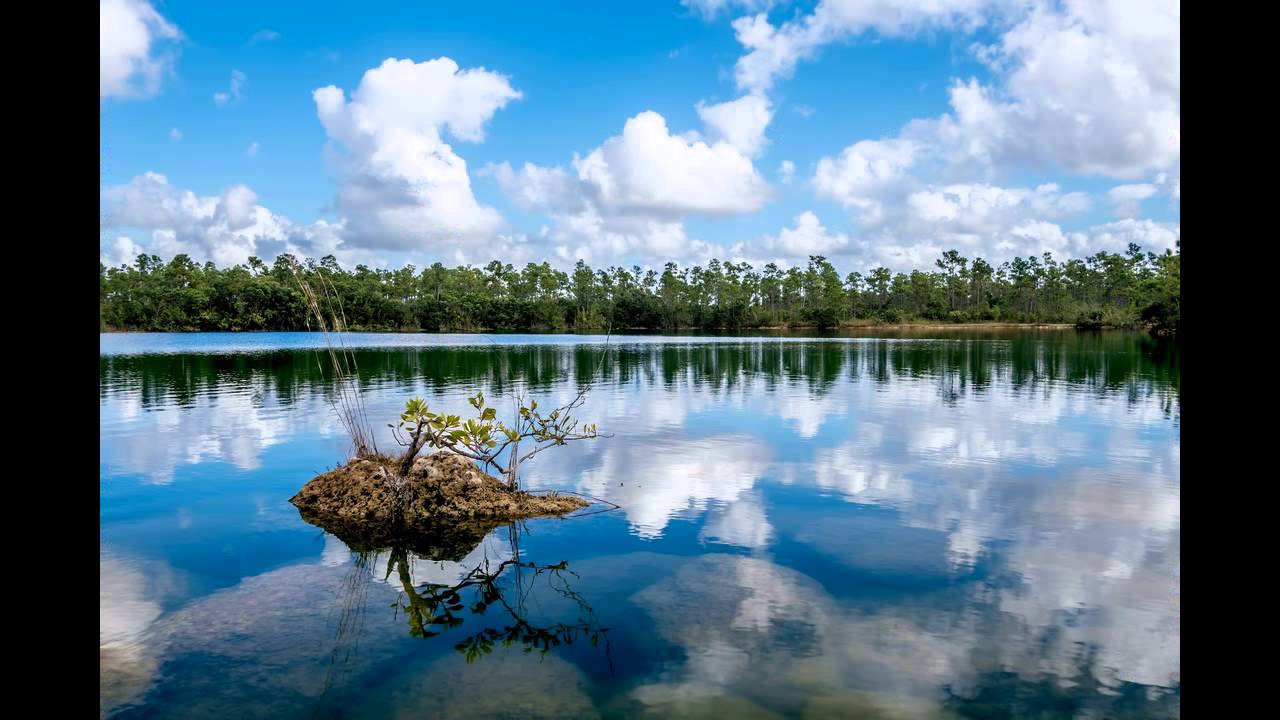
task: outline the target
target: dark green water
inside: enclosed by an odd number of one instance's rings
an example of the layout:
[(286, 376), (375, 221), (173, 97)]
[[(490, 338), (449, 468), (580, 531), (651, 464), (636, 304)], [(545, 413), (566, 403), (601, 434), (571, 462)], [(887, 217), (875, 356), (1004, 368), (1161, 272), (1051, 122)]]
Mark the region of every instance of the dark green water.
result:
[[(101, 649), (103, 709), (120, 717), (720, 717), (1045, 718), (1180, 717), (1180, 558), (1179, 366), (1177, 346), (1125, 333), (1040, 332), (893, 338), (795, 339), (615, 337), (603, 357), (602, 337), (365, 335), (353, 338), (371, 424), (384, 428), (411, 394), (461, 415), (476, 389), (494, 398), (521, 388), (548, 403), (569, 398), (580, 382), (594, 383), (582, 414), (616, 437), (545, 452), (522, 469), (525, 486), (579, 491), (622, 505), (614, 511), (499, 528), (473, 546), (444, 548), (427, 558), (390, 549), (357, 552), (303, 520), (287, 501), (312, 475), (342, 462), (349, 444), (329, 404), (333, 389), (316, 364), (317, 337), (305, 334), (103, 335), (100, 361)], [(455, 626), (420, 626), (425, 608), (463, 582)], [(456, 645), (493, 648), (470, 658)]]

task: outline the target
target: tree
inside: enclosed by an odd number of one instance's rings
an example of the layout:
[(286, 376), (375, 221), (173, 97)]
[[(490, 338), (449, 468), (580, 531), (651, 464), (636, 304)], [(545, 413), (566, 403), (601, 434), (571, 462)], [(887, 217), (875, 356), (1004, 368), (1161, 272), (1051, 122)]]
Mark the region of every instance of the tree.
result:
[[(511, 426), (498, 421), (496, 408), (486, 405), (483, 393), (478, 393), (468, 401), (479, 414), (477, 418), (462, 421), (459, 416), (433, 413), (421, 397), (408, 400), (398, 425), (390, 425), (398, 443), (407, 448), (400, 457), (399, 469), (401, 477), (407, 476), (419, 451), (426, 445), (447, 450), (482, 463), (487, 468), (491, 466), (506, 476), (508, 485), (513, 490), (518, 489), (517, 472), (520, 465), (545, 450), (575, 441), (609, 437), (599, 433), (595, 424), (581, 425), (571, 414), (585, 401), (586, 393), (584, 389), (571, 401), (544, 414), (539, 412), (537, 400), (532, 400), (526, 406), (522, 397), (516, 397), (516, 412)], [(526, 452), (521, 454), (520, 445), (526, 443)]]
[(132, 265), (100, 266), (100, 318), (105, 329), (160, 331), (263, 330), (317, 330), (317, 324), (291, 269), (314, 285), (323, 301), (333, 300), (347, 327), (358, 330), (497, 331), (601, 331), (612, 326), (634, 329), (708, 329), (777, 326), (831, 327), (858, 319), (897, 321), (903, 319), (1002, 319), (1032, 322), (1075, 322), (1084, 326), (1145, 326), (1164, 332), (1177, 326), (1180, 287), (1175, 280), (1180, 249), (1163, 254), (1143, 253), (1135, 244), (1123, 254), (1103, 253), (1061, 261), (1049, 253), (1012, 259), (997, 266), (982, 257), (970, 262), (953, 249), (945, 252), (928, 268), (895, 273), (885, 266), (841, 276), (827, 258), (813, 255), (805, 266), (783, 269), (771, 262), (758, 271), (746, 262), (712, 260), (704, 267), (666, 263), (661, 272), (643, 267), (594, 269), (580, 260), (569, 273), (545, 263), (529, 263), (519, 271), (498, 260), (481, 267), (434, 264), (419, 273), (416, 268), (376, 269), (363, 265), (345, 271), (331, 255), (317, 261), (281, 254), (271, 264), (252, 256), (244, 264), (221, 268), (180, 255), (167, 262), (154, 255), (140, 255)]

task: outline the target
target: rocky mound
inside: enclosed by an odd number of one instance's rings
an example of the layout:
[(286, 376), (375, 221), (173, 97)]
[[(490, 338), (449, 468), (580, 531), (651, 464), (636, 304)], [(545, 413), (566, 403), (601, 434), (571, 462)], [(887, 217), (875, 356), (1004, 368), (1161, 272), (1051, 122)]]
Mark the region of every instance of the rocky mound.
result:
[(430, 535), (438, 541), (455, 529), (469, 538), (486, 526), (522, 518), (562, 515), (591, 504), (575, 496), (535, 495), (509, 489), (501, 480), (481, 471), (471, 460), (444, 450), (416, 460), (406, 478), (396, 477), (397, 460), (381, 456), (354, 460), (341, 467), (313, 478), (289, 501), (299, 509), (304, 519), (340, 535), (358, 537), (368, 544), (397, 541), (416, 534)]

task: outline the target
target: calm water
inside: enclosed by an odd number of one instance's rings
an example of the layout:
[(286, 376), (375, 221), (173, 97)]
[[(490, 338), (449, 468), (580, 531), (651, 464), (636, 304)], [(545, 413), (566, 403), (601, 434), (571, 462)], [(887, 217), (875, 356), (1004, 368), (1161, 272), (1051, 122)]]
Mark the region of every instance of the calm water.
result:
[[(103, 710), (121, 717), (756, 717), (1179, 717), (1180, 676), (1180, 412), (1178, 347), (1137, 335), (1044, 332), (921, 338), (760, 338), (614, 337), (603, 357), (603, 337), (366, 335), (353, 339), (372, 426), (385, 428), (412, 394), (460, 415), (477, 388), (493, 399), (521, 389), (548, 403), (568, 399), (581, 381), (595, 383), (582, 414), (617, 437), (550, 450), (521, 468), (526, 487), (572, 490), (618, 503), (621, 509), (498, 528), (473, 546), (441, 548), (425, 557), (398, 549), (352, 548), (299, 518), (288, 500), (312, 475), (343, 462), (349, 443), (329, 405), (332, 388), (317, 366), (316, 337), (308, 334), (103, 335), (100, 346), (101, 653)], [(423, 625), (424, 611), (443, 596), (456, 626)]]

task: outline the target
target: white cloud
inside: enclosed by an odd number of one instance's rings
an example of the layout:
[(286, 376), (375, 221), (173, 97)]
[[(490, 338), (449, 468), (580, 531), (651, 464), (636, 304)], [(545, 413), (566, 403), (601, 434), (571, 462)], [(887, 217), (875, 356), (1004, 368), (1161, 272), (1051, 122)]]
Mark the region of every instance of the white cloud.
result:
[(861, 232), (847, 252), (860, 256), (869, 265), (882, 264), (898, 270), (930, 267), (934, 258), (948, 247), (994, 259), (1051, 251), (1059, 256), (1090, 244), (1076, 241), (1053, 222), (1085, 212), (1092, 205), (1089, 196), (1080, 192), (1065, 192), (1053, 182), (1030, 188), (1010, 188), (979, 182), (933, 185), (920, 181), (915, 171), (934, 169), (931, 147), (917, 138), (864, 140), (847, 147), (839, 156), (820, 158), (812, 183), (817, 196), (834, 200), (853, 211)]
[(780, 177), (783, 184), (790, 184), (794, 178), (796, 167), (792, 161), (788, 160), (785, 160), (780, 163), (779, 170)]
[(885, 37), (909, 36), (937, 28), (971, 32), (990, 20), (999, 37), (990, 45), (973, 45), (973, 53), (992, 70), (993, 82), (957, 81), (950, 88), (951, 112), (935, 120), (916, 121), (916, 131), (949, 150), (953, 160), (991, 166), (1060, 167), (1075, 173), (1128, 177), (1171, 167), (1178, 161), (1180, 124), (1180, 6), (1156, 0), (1079, 0), (1062, 4), (971, 0), (821, 0), (812, 12), (774, 27), (763, 13), (734, 20), (733, 27), (745, 52), (734, 69), (739, 87), (759, 94), (768, 91), (779, 78), (790, 75), (799, 61), (810, 58), (824, 45), (871, 31)]
[(778, 0), (681, 0), (682, 5), (706, 19), (711, 19), (728, 12), (755, 12), (770, 9)]
[(169, 132), (169, 137), (172, 141), (177, 142), (181, 141), (183, 138), (183, 134), (180, 130), (176, 128), (172, 128)]
[(1117, 186), (1108, 191), (1108, 195), (1114, 201), (1137, 200), (1142, 200), (1150, 197), (1156, 193), (1156, 186), (1149, 184), (1132, 184)]
[(735, 75), (738, 87), (755, 92), (767, 92), (779, 78), (790, 76), (799, 61), (813, 57), (823, 45), (873, 30), (886, 37), (907, 36), (930, 28), (973, 27), (980, 23), (987, 0), (821, 0), (811, 14), (799, 17), (776, 27), (770, 23), (765, 13), (740, 18), (732, 22), (738, 41), (749, 51), (736, 62)]
[(247, 78), (245, 74), (238, 70), (232, 70), (230, 78), (230, 83), (228, 92), (216, 92), (213, 97), (216, 105), (223, 106), (231, 102), (238, 102), (241, 97), (243, 88), (247, 83)]
[[(695, 516), (706, 510), (711, 502), (736, 503), (750, 491), (767, 466), (769, 453), (758, 444), (736, 435), (670, 442), (663, 453), (655, 455), (637, 445), (604, 447), (598, 466), (587, 469), (578, 476), (577, 486), (580, 491), (620, 504), (633, 532), (643, 538), (654, 539), (661, 537), (667, 525), (678, 516)], [(771, 532), (761, 512), (749, 514), (743, 521), (752, 523), (752, 527), (721, 530), (733, 541), (768, 536)]]
[(514, 171), (508, 162), (486, 166), (479, 171), (481, 175), (492, 175), (518, 205), (528, 210), (551, 210), (577, 212), (585, 208), (585, 199), (579, 186), (579, 180), (561, 167), (543, 167), (526, 162), (519, 172)]
[(886, 140), (874, 141), (864, 140), (847, 147), (838, 158), (823, 158), (819, 160), (813, 182), (815, 190), (819, 196), (835, 200), (847, 208), (856, 209), (863, 221), (876, 222), (883, 216), (884, 208), (880, 198), (898, 191), (909, 179), (907, 171), (915, 162), (918, 149), (912, 142), (904, 140)]
[(269, 29), (265, 29), (257, 32), (251, 37), (250, 42), (251, 45), (256, 44), (260, 42), (264, 42), (276, 40), (281, 37), (280, 33)]
[(1124, 252), (1130, 242), (1136, 243), (1145, 251), (1162, 252), (1175, 249), (1180, 236), (1180, 224), (1156, 222), (1148, 219), (1134, 219), (1130, 218), (1094, 227), (1087, 232), (1087, 241), (1083, 240), (1079, 242), (1093, 252), (1100, 250), (1116, 253)]
[(108, 244), (106, 250), (100, 257), (101, 262), (108, 267), (117, 267), (121, 265), (132, 265), (139, 255), (143, 253), (143, 249), (128, 236), (118, 236)]
[(480, 142), (484, 137), (484, 126), (499, 109), (522, 96), (503, 75), (481, 68), (464, 70), (447, 57), (417, 63), (392, 58), (366, 72), (349, 101), (335, 85), (317, 89), (313, 95), (321, 121), (335, 150), (334, 161), (340, 180), (336, 206), (347, 218), (350, 243), (368, 247), (449, 249), (469, 240), (492, 238), (503, 222), (496, 209), (479, 204), (473, 195), (466, 163), (442, 137), (445, 131), (459, 141)]
[(695, 108), (707, 129), (707, 133), (712, 141), (724, 141), (749, 157), (755, 157), (762, 151), (766, 143), (765, 132), (773, 116), (771, 105), (767, 97), (751, 94), (733, 101), (712, 105), (700, 102)]
[(813, 107), (806, 105), (797, 105), (793, 107), (793, 111), (798, 115), (804, 118), (812, 117), (816, 111)]
[(944, 249), (956, 247), (963, 252), (983, 255), (990, 260), (1002, 260), (1014, 255), (1039, 255), (1048, 250), (1061, 257), (1073, 251), (1075, 247), (1057, 225), (1047, 221), (1075, 216), (1090, 207), (1089, 198), (1081, 193), (1063, 193), (1056, 184), (1041, 185), (1033, 189), (1002, 187), (979, 183), (963, 183), (937, 187), (929, 186), (911, 193), (906, 197), (904, 212), (894, 214), (877, 231), (880, 241), (874, 246), (878, 255), (898, 268), (927, 268)]
[(1006, 188), (984, 184), (969, 183), (950, 185), (913, 192), (907, 199), (908, 208), (915, 218), (924, 222), (944, 226), (963, 231), (980, 232), (990, 229), (991, 222), (1009, 214), (1030, 214), (1034, 217), (1059, 218), (1083, 211), (1089, 206), (1088, 197), (1080, 193), (1062, 193), (1056, 184), (1043, 185), (1034, 189)]
[(1171, 173), (1162, 172), (1157, 174), (1152, 183), (1160, 194), (1166, 194), (1170, 197), (1174, 204), (1180, 202), (1180, 168), (1177, 168)]
[(1159, 0), (1091, 0), (1067, 3), (1060, 12), (1038, 5), (980, 54), (997, 74), (997, 82), (986, 86), (974, 80), (955, 83), (950, 90), (952, 111), (937, 123), (938, 137), (963, 157), (1001, 166), (1056, 166), (1075, 173), (1128, 177), (1173, 166), (1179, 158), (1180, 106), (1180, 5)]
[(713, 245), (688, 238), (683, 223), (688, 216), (721, 216), (754, 212), (765, 204), (772, 192), (744, 152), (727, 141), (707, 142), (693, 132), (673, 136), (662, 115), (648, 110), (628, 119), (621, 134), (608, 139), (585, 157), (573, 157), (572, 172), (560, 167), (542, 167), (526, 163), (518, 173), (505, 163), (485, 168), (519, 205), (550, 213), (555, 222), (547, 234), (561, 260), (614, 258), (635, 252), (654, 258), (704, 258), (714, 251)]
[(256, 141), (251, 143), (248, 147), (246, 151), (246, 155), (251, 158), (256, 157), (260, 149), (260, 144)]
[(766, 237), (763, 244), (768, 251), (781, 252), (791, 256), (805, 257), (811, 255), (821, 255), (828, 256), (845, 251), (851, 245), (848, 236), (842, 233), (833, 234), (828, 232), (813, 212), (805, 211), (794, 218), (794, 228), (783, 228), (777, 237)]
[(706, 143), (700, 139), (670, 134), (663, 116), (651, 111), (645, 111), (627, 120), (621, 135), (610, 138), (584, 158), (575, 158), (573, 165), (580, 180), (589, 188), (601, 207), (614, 211), (668, 215), (696, 214), (725, 215), (752, 212), (762, 207), (769, 197), (769, 188), (756, 171), (748, 157), (728, 142)]
[(100, 0), (100, 98), (116, 97), (121, 98), (149, 96), (158, 91), (162, 77), (171, 67), (173, 62), (173, 43), (182, 37), (179, 29), (158, 13), (152, 5), (144, 0)]
[(1112, 203), (1115, 213), (1123, 217), (1132, 217), (1140, 213), (1141, 209), (1140, 203), (1156, 194), (1158, 189), (1155, 185), (1147, 183), (1121, 185), (1111, 188), (1108, 192), (1108, 196)]
[[(256, 195), (248, 186), (236, 185), (215, 196), (198, 196), (191, 191), (174, 188), (165, 176), (149, 171), (124, 185), (107, 188), (104, 192), (108, 228), (133, 228), (150, 231), (151, 237), (144, 250), (167, 259), (184, 252), (197, 262), (212, 261), (222, 267), (242, 263), (252, 254), (267, 259), (287, 251), (301, 256), (319, 257), (331, 253), (348, 263), (371, 261), (368, 256), (355, 253), (342, 245), (343, 224), (319, 220), (308, 225), (298, 225), (258, 204)], [(127, 252), (129, 264), (144, 247), (127, 237), (113, 239), (102, 259), (116, 264)]]
[(915, 163), (910, 144), (902, 146), (896, 141), (864, 141), (847, 148), (839, 158), (822, 158), (813, 182), (820, 196), (832, 198), (854, 211), (861, 231), (848, 252), (860, 256), (868, 266), (882, 264), (896, 270), (927, 269), (943, 250), (953, 248), (992, 260), (1049, 251), (1060, 257), (1092, 248), (1090, 234), (1066, 233), (1053, 222), (1079, 215), (1091, 207), (1090, 196), (1080, 192), (1065, 192), (1052, 182), (1032, 188), (1010, 188), (984, 183), (925, 184), (906, 171)]
[(706, 523), (700, 533), (700, 538), (707, 541), (733, 545), (752, 549), (767, 547), (773, 540), (775, 533), (767, 518), (767, 514), (760, 498), (752, 494), (731, 503), (722, 511)]

